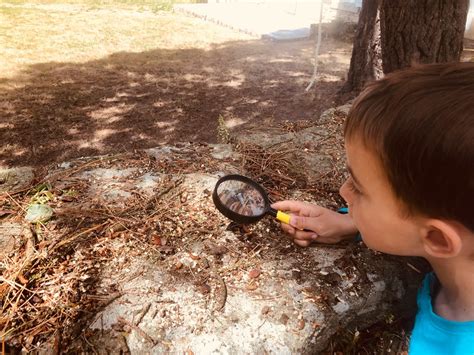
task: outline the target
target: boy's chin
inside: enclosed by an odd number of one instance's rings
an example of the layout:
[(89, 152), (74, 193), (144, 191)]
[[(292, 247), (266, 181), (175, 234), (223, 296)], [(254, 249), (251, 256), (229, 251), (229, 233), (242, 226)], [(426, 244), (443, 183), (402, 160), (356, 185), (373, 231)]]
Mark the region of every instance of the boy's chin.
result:
[(398, 246), (393, 246), (381, 245), (377, 243), (372, 243), (368, 242), (362, 238), (363, 241), (366, 246), (370, 249), (377, 252), (391, 255), (400, 256), (421, 256), (414, 253), (413, 254), (413, 250), (409, 250), (405, 248)]

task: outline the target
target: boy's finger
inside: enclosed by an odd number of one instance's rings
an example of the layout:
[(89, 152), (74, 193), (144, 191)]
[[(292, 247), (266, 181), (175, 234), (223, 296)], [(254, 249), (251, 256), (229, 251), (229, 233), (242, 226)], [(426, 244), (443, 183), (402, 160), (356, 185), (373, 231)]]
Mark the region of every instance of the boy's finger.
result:
[(314, 230), (315, 226), (314, 225), (314, 217), (310, 217), (291, 215), (290, 220), (290, 225), (294, 227), (299, 230)]
[(308, 241), (295, 239), (294, 242), (296, 244), (302, 247), (308, 247), (311, 243), (311, 241)]
[(310, 241), (313, 241), (317, 239), (318, 237), (316, 233), (310, 232), (296, 231), (296, 232), (294, 235), (294, 239)]
[(293, 227), (287, 224), (281, 223), (281, 227), (283, 231), (291, 235), (294, 235), (296, 231)]
[(304, 205), (305, 204), (299, 201), (286, 200), (284, 201), (280, 201), (272, 204), (271, 207), (278, 210), (295, 212), (299, 212)]

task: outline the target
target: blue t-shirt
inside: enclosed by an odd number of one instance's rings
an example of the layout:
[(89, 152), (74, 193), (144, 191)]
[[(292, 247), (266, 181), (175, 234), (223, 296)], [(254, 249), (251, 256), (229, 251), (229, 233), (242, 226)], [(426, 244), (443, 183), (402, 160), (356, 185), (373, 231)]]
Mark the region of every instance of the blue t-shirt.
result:
[(418, 294), (417, 300), (418, 306), (418, 312), (416, 316), (414, 328), (411, 336), (409, 348), (409, 355), (426, 355), (467, 354), (474, 355), (474, 321), (458, 322), (444, 319), (434, 313), (432, 306), (431, 290), (436, 281), (436, 277), (432, 272), (426, 275)]

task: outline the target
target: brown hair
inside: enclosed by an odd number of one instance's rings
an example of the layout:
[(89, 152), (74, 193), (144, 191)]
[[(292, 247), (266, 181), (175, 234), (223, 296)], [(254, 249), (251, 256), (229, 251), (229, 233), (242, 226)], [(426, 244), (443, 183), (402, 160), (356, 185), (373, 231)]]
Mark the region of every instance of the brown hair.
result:
[(359, 137), (365, 146), (376, 153), (380, 159), (394, 193), (408, 209), (408, 213), (420, 213), (429, 217), (456, 220), (474, 232), (474, 63), (448, 63), (417, 66), (390, 74), (378, 81), (371, 83), (355, 101), (349, 113), (345, 127), (345, 138)]

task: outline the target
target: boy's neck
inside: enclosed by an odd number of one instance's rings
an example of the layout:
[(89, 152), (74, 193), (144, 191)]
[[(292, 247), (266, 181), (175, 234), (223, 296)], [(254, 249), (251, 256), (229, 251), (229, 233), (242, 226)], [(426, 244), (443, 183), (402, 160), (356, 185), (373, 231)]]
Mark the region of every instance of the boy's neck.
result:
[(432, 266), (437, 277), (440, 283), (440, 287), (438, 293), (434, 295), (433, 306), (435, 313), (445, 319), (456, 321), (474, 321), (474, 263), (471, 259), (467, 258), (459, 259), (457, 258), (452, 260), (446, 259), (442, 259), (428, 260)]

